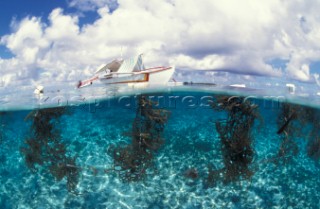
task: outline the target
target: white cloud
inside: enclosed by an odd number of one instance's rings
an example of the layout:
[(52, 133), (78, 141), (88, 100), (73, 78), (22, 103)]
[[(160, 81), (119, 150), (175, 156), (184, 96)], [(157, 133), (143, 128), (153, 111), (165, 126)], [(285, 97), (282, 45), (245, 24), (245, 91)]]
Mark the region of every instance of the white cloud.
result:
[[(246, 74), (277, 76), (285, 75), (291, 78), (306, 81), (314, 80), (310, 72), (310, 64), (320, 59), (320, 16), (315, 8), (319, 8), (320, 4), (317, 0), (303, 1), (295, 0), (288, 2), (279, 0), (259, 1), (247, 0), (243, 1), (229, 0), (222, 1), (212, 0), (193, 1), (177, 0), (160, 1), (156, 0), (118, 0), (119, 7), (111, 13), (109, 7), (115, 1), (105, 0), (70, 0), (69, 5), (85, 10), (98, 9), (99, 18), (93, 23), (80, 27), (77, 15), (64, 14), (63, 9), (54, 9), (48, 17), (49, 24), (36, 17), (27, 17), (19, 22), (14, 23), (14, 32), (1, 38), (1, 42), (16, 56), (11, 59), (0, 59), (0, 72), (6, 76), (6, 81), (19, 80), (23, 83), (31, 79), (45, 82), (53, 79), (62, 81), (67, 80), (75, 80), (88, 76), (102, 63), (119, 56), (122, 46), (124, 56), (131, 56), (140, 53), (145, 53), (146, 66), (157, 65), (174, 64), (177, 68), (203, 70), (220, 70)], [(269, 63), (274, 59), (288, 60), (287, 66), (283, 69), (274, 68)]]

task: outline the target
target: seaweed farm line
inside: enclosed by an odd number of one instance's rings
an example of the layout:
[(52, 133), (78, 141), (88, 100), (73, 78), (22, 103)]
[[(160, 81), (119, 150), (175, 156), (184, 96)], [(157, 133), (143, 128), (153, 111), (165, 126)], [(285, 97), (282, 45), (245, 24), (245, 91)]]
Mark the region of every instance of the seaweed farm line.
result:
[(320, 204), (320, 175), (319, 171), (320, 145), (320, 108), (287, 102), (283, 97), (265, 98), (251, 96), (231, 95), (190, 91), (190, 92), (162, 92), (134, 95), (125, 95), (83, 104), (65, 103), (50, 107), (0, 112), (0, 208), (189, 208), (318, 208)]

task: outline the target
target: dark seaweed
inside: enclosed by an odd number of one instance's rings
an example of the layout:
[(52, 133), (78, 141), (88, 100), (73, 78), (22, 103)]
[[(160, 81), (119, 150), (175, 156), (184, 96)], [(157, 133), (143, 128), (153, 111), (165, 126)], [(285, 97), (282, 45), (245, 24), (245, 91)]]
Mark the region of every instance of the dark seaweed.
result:
[(277, 134), (282, 134), (286, 129), (289, 125), (291, 121), (292, 120), (293, 120), (296, 114), (297, 113), (292, 113), (290, 117), (286, 120), (283, 126), (281, 127), (280, 128), (277, 132)]
[(312, 140), (308, 140), (307, 151), (308, 156), (316, 161), (319, 161), (320, 157), (320, 138), (316, 138)]
[(224, 181), (225, 168), (224, 170), (224, 168), (220, 169), (213, 169), (211, 165), (209, 165), (208, 170), (208, 176), (206, 181), (205, 184), (206, 187), (212, 187), (217, 186), (218, 183)]
[(223, 157), (224, 168), (217, 170), (209, 169), (208, 184), (214, 184), (218, 177), (222, 174), (224, 183), (234, 182), (242, 178), (247, 179), (251, 177), (254, 172), (250, 169), (250, 165), (252, 164), (255, 153), (252, 146), (252, 129), (255, 121), (259, 116), (256, 105), (254, 105), (247, 101), (242, 97), (232, 97), (220, 96), (216, 98), (216, 102), (212, 104), (213, 109), (220, 111), (227, 111), (227, 119), (223, 121), (217, 121), (215, 124), (220, 137), (221, 145), (221, 149)]
[(276, 164), (280, 163), (285, 164), (289, 162), (292, 158), (298, 154), (299, 150), (298, 146), (295, 140), (296, 137), (300, 134), (301, 134), (301, 124), (299, 124), (301, 117), (303, 109), (299, 106), (294, 104), (288, 103), (283, 103), (280, 110), (280, 114), (277, 121), (279, 129), (277, 133), (281, 135), (281, 141), (278, 152), (275, 158), (278, 160), (274, 161)]
[(66, 109), (61, 107), (41, 109), (30, 112), (26, 118), (26, 120), (30, 120), (32, 123), (31, 128), (31, 132), (32, 138), (27, 138), (25, 141), (26, 146), (21, 148), (21, 153), (24, 155), (26, 164), (31, 171), (36, 172), (39, 166), (50, 172), (52, 176), (54, 176), (57, 181), (61, 181), (65, 176), (67, 179), (67, 187), (69, 191), (75, 191), (78, 182), (79, 170), (75, 163), (75, 158), (71, 158), (67, 156), (66, 150), (66, 146), (61, 141), (60, 131), (56, 127), (58, 120), (62, 115), (67, 114)]
[(132, 131), (130, 134), (132, 139), (131, 144), (111, 148), (114, 161), (114, 169), (119, 172), (121, 180), (130, 181), (137, 181), (141, 180), (145, 178), (147, 173), (147, 169), (153, 167), (153, 159), (154, 155), (160, 148), (164, 143), (165, 140), (162, 137), (162, 133), (164, 129), (165, 124), (168, 120), (169, 112), (162, 109), (158, 109), (154, 108), (155, 102), (152, 101), (146, 98), (148, 97), (141, 95), (143, 96), (138, 97), (138, 106), (136, 112), (136, 116), (133, 123), (132, 127)]
[(307, 107), (305, 108), (304, 109), (305, 116), (304, 119), (305, 123), (309, 122), (312, 126), (311, 130), (309, 134), (307, 146), (307, 154), (309, 157), (317, 162), (319, 162), (320, 156), (320, 113), (319, 109), (311, 108), (312, 107)]
[(187, 178), (192, 179), (194, 180), (198, 178), (199, 176), (198, 170), (195, 168), (190, 168), (188, 169), (184, 172), (184, 176)]
[[(307, 155), (313, 159), (318, 161), (320, 150), (319, 144), (320, 116), (319, 110), (309, 107), (288, 103), (284, 103), (281, 108), (280, 115), (278, 118), (278, 125), (280, 128), (278, 134), (282, 134), (282, 141), (280, 145), (278, 153), (278, 157), (284, 160), (276, 162), (286, 162), (294, 156), (296, 156), (299, 151), (298, 146), (296, 141), (300, 138), (307, 138)], [(307, 135), (309, 137), (303, 137)]]

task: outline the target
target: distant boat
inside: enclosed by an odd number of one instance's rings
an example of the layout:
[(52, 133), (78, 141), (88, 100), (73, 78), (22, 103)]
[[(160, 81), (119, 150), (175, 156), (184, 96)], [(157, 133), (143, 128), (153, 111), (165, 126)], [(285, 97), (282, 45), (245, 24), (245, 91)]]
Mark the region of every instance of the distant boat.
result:
[(98, 68), (98, 69), (95, 73), (96, 75), (89, 79), (83, 81), (79, 81), (77, 87), (79, 88), (87, 86), (92, 84), (94, 80), (99, 80), (104, 83), (109, 85), (112, 84), (125, 84), (132, 85), (141, 84), (162, 85), (167, 84), (174, 72), (175, 68), (173, 67), (156, 67), (145, 69), (142, 59), (142, 55), (141, 54), (137, 56), (129, 59), (124, 60), (122, 59), (118, 59), (114, 60), (109, 63)]
[(286, 85), (287, 89), (288, 87), (288, 91), (290, 94), (294, 94), (296, 90), (296, 86), (294, 84), (288, 83)]
[(228, 86), (231, 86), (229, 87), (242, 88), (246, 88), (246, 85), (244, 84), (232, 84)]
[(216, 84), (214, 83), (210, 83), (206, 82), (208, 83), (204, 82), (183, 82), (182, 85), (186, 85), (199, 86), (216, 86)]

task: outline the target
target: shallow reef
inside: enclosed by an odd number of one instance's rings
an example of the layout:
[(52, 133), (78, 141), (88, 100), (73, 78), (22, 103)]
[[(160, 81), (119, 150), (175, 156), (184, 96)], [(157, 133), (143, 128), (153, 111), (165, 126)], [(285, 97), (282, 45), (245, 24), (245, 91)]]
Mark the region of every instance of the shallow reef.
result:
[[(120, 107), (117, 99), (100, 102), (95, 111), (87, 105), (45, 108), (28, 111), (14, 111), (0, 113), (0, 208), (169, 208), (318, 208), (320, 196), (319, 160), (320, 152), (320, 109), (287, 102), (280, 102), (275, 106), (269, 105), (272, 101), (259, 99), (251, 100), (246, 97), (194, 92), (172, 92), (166, 93), (134, 95), (126, 98), (130, 105)], [(159, 98), (169, 98), (170, 105), (161, 102)], [(188, 105), (191, 97), (198, 105)]]

